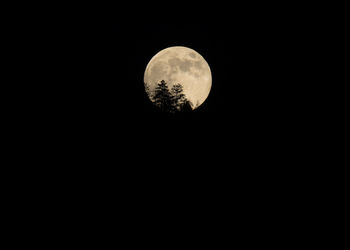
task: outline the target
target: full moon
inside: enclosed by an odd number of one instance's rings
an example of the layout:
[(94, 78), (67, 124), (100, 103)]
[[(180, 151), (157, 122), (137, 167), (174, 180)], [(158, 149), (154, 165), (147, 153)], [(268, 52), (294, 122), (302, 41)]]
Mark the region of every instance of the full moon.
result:
[(144, 82), (147, 93), (151, 101), (154, 101), (151, 96), (154, 92), (159, 83), (163, 80), (168, 84), (169, 90), (176, 84), (180, 84), (183, 89), (183, 93), (188, 101), (190, 101), (191, 110), (198, 108), (207, 98), (211, 89), (212, 83), (212, 77), (210, 68), (207, 62), (199, 53), (192, 49), (180, 46), (170, 47), (162, 50), (152, 57), (147, 66), (144, 75)]

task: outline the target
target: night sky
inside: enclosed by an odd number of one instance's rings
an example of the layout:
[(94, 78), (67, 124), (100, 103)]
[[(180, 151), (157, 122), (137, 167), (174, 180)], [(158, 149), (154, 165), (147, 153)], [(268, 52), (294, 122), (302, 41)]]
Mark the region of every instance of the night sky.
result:
[[(31, 78), (23, 72), (18, 72), (26, 78), (24, 83), (32, 89), (35, 95), (27, 95), (36, 106), (22, 104), (29, 114), (18, 123), (19, 135), (24, 130), (29, 136), (12, 141), (30, 153), (28, 157), (19, 153), (16, 157), (34, 165), (34, 173), (38, 178), (54, 185), (57, 192), (68, 208), (85, 196), (86, 201), (81, 209), (73, 213), (65, 206), (58, 213), (66, 209), (73, 218), (89, 207), (98, 207), (104, 211), (97, 216), (104, 215), (105, 209), (110, 209), (112, 216), (105, 219), (125, 218), (129, 227), (139, 230), (138, 223), (143, 225), (142, 233), (148, 230), (155, 217), (160, 217), (163, 224), (158, 227), (162, 231), (169, 218), (176, 219), (183, 213), (190, 219), (181, 224), (181, 231), (196, 215), (202, 224), (208, 226), (208, 217), (224, 223), (223, 230), (228, 225), (236, 225), (236, 218), (241, 219), (246, 227), (256, 229), (253, 223), (246, 223), (249, 218), (260, 225), (258, 233), (266, 231), (265, 225), (271, 225), (271, 214), (280, 224), (291, 225), (284, 218), (294, 219), (297, 210), (305, 215), (305, 204), (300, 198), (310, 201), (319, 187), (309, 181), (318, 178), (311, 166), (318, 168), (310, 152), (314, 149), (312, 143), (322, 139), (322, 134), (317, 129), (318, 124), (310, 122), (319, 108), (319, 103), (313, 101), (318, 83), (309, 72), (312, 67), (310, 50), (316, 45), (308, 37), (317, 20), (306, 26), (300, 17), (299, 7), (270, 5), (247, 2), (244, 7), (229, 3), (216, 11), (210, 1), (206, 7), (208, 11), (204, 12), (197, 6), (193, 9), (174, 2), (161, 3), (161, 11), (148, 11), (134, 1), (130, 9), (124, 9), (117, 3), (110, 13), (82, 10), (79, 5), (72, 22), (60, 13), (57, 27), (51, 27), (41, 32), (43, 39), (33, 40), (42, 51), (43, 57), (36, 57), (37, 49), (31, 46), (32, 53), (44, 66), (33, 65), (41, 79)], [(212, 89), (205, 102), (193, 112), (181, 114), (162, 113), (150, 102), (144, 89), (144, 71), (150, 59), (161, 50), (172, 46), (185, 46), (193, 49), (202, 55), (209, 64), (212, 75)], [(46, 185), (38, 185), (40, 191), (46, 189), (48, 194), (39, 199), (47, 204), (47, 197), (56, 197)], [(303, 183), (312, 187), (309, 192), (304, 192)], [(90, 223), (89, 216), (82, 216), (84, 223)], [(265, 218), (267, 222), (261, 223), (254, 217)], [(37, 162), (44, 167), (35, 171)], [(138, 217), (150, 219), (146, 224)], [(61, 195), (62, 189), (66, 189), (66, 195)], [(197, 207), (190, 206), (200, 200)], [(26, 164), (26, 171), (33, 171)], [(61, 22), (66, 22), (66, 27), (62, 27)], [(228, 218), (235, 220), (227, 224)], [(146, 16), (138, 15), (138, 10)], [(34, 180), (24, 177), (34, 184)]]
[[(62, 105), (67, 112), (62, 112), (62, 106), (57, 108), (67, 117), (77, 122), (77, 130), (88, 132), (93, 131), (91, 135), (122, 143), (125, 150), (132, 149), (136, 152), (155, 152), (160, 149), (162, 155), (169, 155), (176, 147), (187, 153), (218, 159), (226, 159), (213, 153), (219, 150), (223, 154), (232, 154), (249, 158), (252, 151), (264, 157), (284, 148), (279, 146), (290, 139), (299, 136), (303, 118), (308, 115), (303, 106), (306, 94), (305, 81), (301, 74), (305, 68), (300, 59), (303, 43), (302, 36), (298, 36), (292, 19), (281, 19), (282, 13), (275, 15), (268, 15), (257, 10), (246, 9), (244, 13), (235, 10), (236, 15), (226, 15), (226, 19), (200, 19), (181, 22), (169, 21), (164, 17), (134, 22), (121, 18), (111, 21), (105, 26), (97, 26), (78, 34), (79, 38), (70, 51), (74, 51), (75, 56), (80, 58), (79, 64), (71, 61), (70, 70), (75, 72), (75, 78), (63, 83), (70, 90), (63, 96), (69, 100)], [(210, 66), (212, 74), (212, 86), (210, 94), (204, 103), (190, 114), (176, 115), (161, 113), (149, 100), (144, 90), (143, 78), (145, 69), (150, 59), (161, 50), (172, 46), (184, 46), (194, 49), (203, 56)], [(88, 128), (83, 127), (88, 123)]]

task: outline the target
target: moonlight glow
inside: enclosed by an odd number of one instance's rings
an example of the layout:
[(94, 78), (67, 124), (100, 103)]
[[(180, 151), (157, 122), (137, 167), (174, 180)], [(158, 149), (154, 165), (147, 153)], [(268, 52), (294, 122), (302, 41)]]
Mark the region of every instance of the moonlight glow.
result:
[(175, 84), (180, 84), (183, 86), (185, 97), (193, 103), (192, 109), (196, 108), (204, 102), (208, 96), (212, 85), (212, 79), (210, 67), (203, 57), (197, 52), (189, 48), (177, 46), (164, 49), (158, 53), (151, 59), (146, 68), (144, 76), (144, 83), (152, 92), (161, 80), (165, 80), (168, 84), (170, 88)]

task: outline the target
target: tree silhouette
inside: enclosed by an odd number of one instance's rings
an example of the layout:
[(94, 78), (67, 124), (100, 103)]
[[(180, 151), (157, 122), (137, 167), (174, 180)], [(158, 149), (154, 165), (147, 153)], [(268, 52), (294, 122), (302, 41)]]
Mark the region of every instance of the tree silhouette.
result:
[(182, 112), (188, 112), (192, 111), (192, 106), (193, 106), (192, 102), (186, 99), (184, 103), (182, 104), (181, 109)]
[[(180, 84), (174, 84), (170, 91), (169, 90), (167, 83), (163, 80), (162, 80), (155, 89), (152, 98), (150, 95), (150, 98), (154, 103), (157, 106), (163, 111), (169, 112), (172, 113), (179, 112), (183, 112), (192, 110), (192, 103), (188, 100), (187, 100), (185, 95), (183, 92), (183, 86)], [(146, 88), (146, 91), (149, 95), (150, 91), (150, 90)]]
[(172, 98), (172, 104), (177, 111), (181, 111), (182, 108), (186, 101), (185, 93), (184, 95), (183, 92), (183, 88), (181, 84), (174, 84), (171, 90)]
[(155, 105), (159, 107), (162, 111), (173, 112), (172, 97), (167, 84), (164, 80), (162, 80), (155, 89), (153, 98), (154, 100)]

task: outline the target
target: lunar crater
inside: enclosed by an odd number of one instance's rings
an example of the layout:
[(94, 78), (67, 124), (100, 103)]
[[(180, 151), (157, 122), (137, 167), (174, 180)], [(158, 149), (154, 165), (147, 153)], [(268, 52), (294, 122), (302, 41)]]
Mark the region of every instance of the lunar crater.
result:
[(196, 58), (196, 54), (192, 52), (190, 52), (189, 55), (190, 57), (195, 58)]

